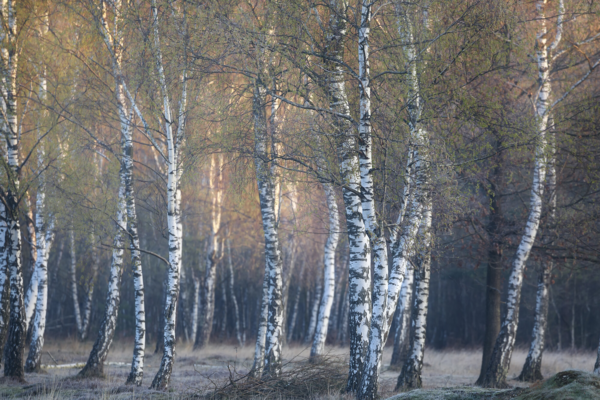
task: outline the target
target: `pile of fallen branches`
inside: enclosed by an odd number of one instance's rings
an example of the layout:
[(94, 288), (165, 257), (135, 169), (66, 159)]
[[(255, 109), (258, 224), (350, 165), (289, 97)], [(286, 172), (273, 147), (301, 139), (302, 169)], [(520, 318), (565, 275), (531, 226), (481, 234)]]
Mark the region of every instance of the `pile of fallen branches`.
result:
[(206, 399), (212, 400), (249, 398), (272, 399), (308, 399), (330, 395), (334, 395), (342, 393), (346, 386), (348, 367), (347, 362), (335, 357), (321, 357), (318, 361), (306, 362), (291, 362), (284, 365), (282, 373), (279, 377), (257, 378), (251, 378), (247, 375), (235, 378), (231, 372), (228, 383), (203, 396)]

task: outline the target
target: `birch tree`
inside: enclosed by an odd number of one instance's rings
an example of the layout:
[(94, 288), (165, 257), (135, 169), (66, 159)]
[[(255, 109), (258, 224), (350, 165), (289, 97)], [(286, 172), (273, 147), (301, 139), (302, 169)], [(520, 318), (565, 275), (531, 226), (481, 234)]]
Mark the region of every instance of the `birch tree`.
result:
[(244, 344), (241, 334), (240, 327), (240, 322), (238, 302), (235, 294), (234, 287), (234, 280), (233, 265), (231, 255), (231, 249), (230, 240), (227, 236), (226, 242), (227, 246), (228, 268), (228, 294), (231, 300), (233, 308), (235, 333), (238, 344), (241, 348)]
[[(181, 190), (180, 183), (182, 171), (180, 156), (184, 138), (187, 107), (187, 65), (186, 54), (184, 54), (184, 67), (180, 77), (181, 81), (181, 90), (178, 113), (175, 120), (171, 106), (163, 62), (158, 21), (158, 11), (155, 0), (153, 0), (151, 6), (152, 10), (153, 54), (156, 66), (159, 87), (162, 98), (162, 110), (164, 121), (164, 126), (167, 142), (167, 157), (162, 157), (166, 159), (168, 165), (167, 180), (167, 214), (169, 238), (169, 259), (167, 283), (167, 293), (164, 308), (164, 350), (160, 367), (151, 385), (152, 389), (166, 390), (169, 385), (174, 361), (175, 343), (175, 333), (177, 309), (177, 302), (179, 295), (181, 262), (182, 240), (181, 205)], [(184, 34), (187, 28), (185, 16), (185, 10), (183, 10), (181, 19), (180, 34)], [(139, 118), (143, 119), (138, 108), (136, 108)], [(159, 149), (158, 145), (153, 141), (154, 148)], [(173, 125), (177, 121), (177, 130)], [(148, 138), (153, 137), (147, 131)]]
[[(54, 237), (54, 216), (49, 213), (46, 202), (46, 174), (45, 170), (46, 154), (44, 143), (40, 143), (37, 149), (39, 178), (39, 183), (36, 198), (36, 222), (37, 254), (34, 273), (38, 286), (35, 307), (35, 316), (31, 326), (31, 339), (29, 351), (25, 366), (25, 372), (39, 371), (45, 332), (48, 295), (48, 261), (50, 250)], [(46, 69), (44, 65), (41, 69), (39, 89), (39, 98), (43, 105), (46, 100), (47, 92)], [(46, 112), (40, 111), (38, 117), (37, 135), (40, 142), (42, 139), (42, 125)], [(43, 37), (48, 31), (48, 16), (47, 11), (42, 18), (42, 25), (39, 31), (39, 36)]]
[(206, 259), (206, 267), (202, 305), (202, 316), (203, 320), (200, 329), (200, 334), (195, 343), (195, 348), (200, 348), (204, 347), (208, 344), (212, 330), (215, 307), (216, 275), (216, 267), (221, 258), (220, 255), (224, 252), (219, 247), (221, 242), (220, 235), (222, 210), (223, 192), (223, 155), (212, 154), (211, 159), (209, 173), (209, 190), (211, 197), (211, 220)]
[(394, 336), (394, 342), (392, 356), (390, 364), (390, 368), (401, 368), (407, 356), (409, 346), (410, 334), (410, 322), (412, 307), (411, 307), (413, 295), (414, 269), (409, 266), (406, 271), (406, 275), (404, 280), (402, 286), (397, 307), (395, 324), (396, 328)]
[(2, 189), (2, 199), (6, 212), (6, 260), (9, 279), (10, 301), (10, 315), (7, 342), (4, 348), (4, 376), (20, 381), (24, 381), (24, 371), (23, 358), (26, 330), (24, 306), (24, 294), (21, 255), (21, 235), (19, 217), (20, 180), (19, 173), (20, 168), (17, 105), (17, 79), (18, 57), (20, 50), (18, 41), (17, 14), (17, 5), (15, 0), (2, 0), (1, 4), (2, 16), (2, 45), (1, 49), (2, 67), (2, 91), (4, 102), (2, 112), (4, 140), (6, 144), (6, 162), (7, 187)]
[[(270, 376), (279, 376), (281, 372), (281, 351), (283, 330), (282, 289), (282, 260), (278, 234), (278, 228), (274, 171), (269, 162), (268, 145), (268, 136), (266, 114), (266, 100), (267, 88), (263, 82), (263, 78), (259, 76), (254, 81), (253, 104), (254, 134), (254, 157), (265, 243), (265, 283), (263, 287), (263, 296), (266, 288), (267, 312), (264, 351), (264, 364), (263, 375)], [(259, 337), (257, 341), (257, 351), (260, 346), (259, 341), (261, 334), (259, 327)], [(264, 309), (261, 315), (264, 319)]]
[(115, 88), (114, 93), (120, 125), (122, 154), (120, 158), (119, 181), (117, 204), (117, 210), (115, 219), (116, 231), (113, 241), (112, 257), (104, 317), (96, 340), (85, 366), (79, 373), (78, 377), (104, 377), (103, 367), (115, 333), (120, 297), (120, 288), (123, 265), (125, 239), (123, 235), (127, 233), (128, 220), (127, 187), (133, 172), (132, 147), (132, 112), (129, 113), (125, 94), (126, 90), (122, 70), (123, 46), (122, 5), (119, 0), (110, 4), (114, 19), (112, 30), (108, 25), (106, 4), (102, 2), (102, 9), (93, 11), (98, 30), (110, 56), (112, 71), (115, 82)]
[(423, 362), (425, 346), (426, 324), (428, 308), (431, 253), (431, 244), (432, 205), (429, 201), (425, 206), (424, 214), (420, 230), (420, 237), (419, 244), (422, 246), (417, 257), (415, 268), (415, 292), (414, 297), (411, 323), (414, 329), (411, 338), (411, 343), (408, 357), (405, 362), (401, 373), (398, 378), (395, 390), (404, 389), (422, 388), (421, 373)]
[[(518, 247), (514, 260), (510, 277), (506, 312), (482, 385), (486, 387), (506, 387), (506, 377), (509, 368), (517, 330), (524, 268), (534, 243), (539, 226), (542, 208), (544, 184), (548, 167), (547, 144), (547, 133), (549, 126), (548, 122), (553, 108), (564, 99), (591, 74), (594, 69), (600, 64), (600, 60), (589, 64), (589, 70), (574, 84), (555, 100), (551, 102), (551, 95), (552, 87), (550, 77), (554, 60), (567, 52), (563, 51), (555, 51), (562, 37), (562, 24), (564, 12), (564, 3), (560, 0), (558, 10), (559, 19), (557, 19), (558, 28), (553, 42), (549, 42), (546, 11), (546, 0), (539, 0), (536, 4), (537, 11), (536, 56), (539, 89), (534, 100), (534, 110), (536, 141), (535, 156), (529, 213), (524, 233)], [(538, 292), (539, 306), (539, 311), (543, 312), (543, 303), (547, 301), (547, 283), (541, 286), (542, 293)], [(542, 343), (534, 343), (535, 348), (532, 354), (532, 361), (541, 360)], [(599, 35), (576, 44), (576, 46), (589, 42)], [(538, 325), (538, 330), (544, 329)]]
[(310, 355), (313, 359), (323, 355), (326, 340), (329, 326), (329, 320), (334, 297), (335, 285), (335, 255), (337, 246), (339, 239), (339, 217), (334, 188), (331, 184), (325, 183), (322, 185), (326, 198), (328, 210), (329, 222), (329, 234), (325, 245), (324, 258), (323, 294), (320, 301), (318, 321)]

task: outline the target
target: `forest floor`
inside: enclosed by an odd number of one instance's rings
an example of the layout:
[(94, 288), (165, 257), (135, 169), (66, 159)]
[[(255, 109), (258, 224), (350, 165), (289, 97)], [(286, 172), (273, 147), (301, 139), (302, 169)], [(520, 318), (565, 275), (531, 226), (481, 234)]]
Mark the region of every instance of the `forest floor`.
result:
[[(145, 374), (143, 386), (134, 388), (122, 386), (130, 371), (132, 344), (124, 341), (114, 342), (108, 357), (109, 364), (105, 368), (107, 378), (103, 380), (79, 380), (67, 379), (74, 377), (81, 368), (55, 368), (56, 364), (84, 363), (92, 346), (91, 342), (81, 343), (69, 340), (57, 341), (49, 340), (44, 349), (42, 363), (48, 366), (45, 373), (26, 374), (26, 385), (4, 381), (0, 383), (0, 398), (73, 399), (172, 399), (191, 398), (208, 393), (247, 373), (252, 364), (254, 346), (248, 345), (243, 348), (227, 345), (216, 344), (202, 350), (192, 350), (191, 345), (179, 344), (176, 349), (176, 358), (171, 383), (171, 389), (165, 393), (150, 391), (148, 387), (160, 364), (160, 356), (156, 354), (147, 355), (145, 361)], [(425, 354), (422, 382), (426, 388), (440, 388), (473, 385), (479, 373), (481, 352), (474, 350), (451, 350), (439, 351), (428, 349)], [(542, 371), (545, 377), (570, 369), (592, 370), (596, 354), (579, 352), (554, 352), (546, 351), (544, 355)], [(284, 369), (291, 370), (305, 364), (311, 348), (300, 346), (284, 347)], [(384, 353), (384, 370), (381, 378), (380, 395), (384, 398), (392, 395), (398, 373), (388, 369), (391, 356), (391, 346)], [(513, 355), (509, 378), (509, 385), (524, 387), (529, 386), (513, 380), (520, 371), (526, 356), (526, 351), (517, 349)], [(339, 361), (337, 373), (346, 374), (343, 370), (349, 349), (331, 346), (326, 348), (330, 358)], [(320, 396), (310, 396), (325, 399), (339, 399), (339, 395), (325, 393)]]

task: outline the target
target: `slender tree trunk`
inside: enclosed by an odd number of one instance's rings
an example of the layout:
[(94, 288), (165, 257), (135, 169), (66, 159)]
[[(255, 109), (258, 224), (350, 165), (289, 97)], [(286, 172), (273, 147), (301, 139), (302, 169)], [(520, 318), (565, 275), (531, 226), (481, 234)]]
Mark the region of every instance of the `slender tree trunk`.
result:
[(206, 266), (202, 304), (202, 316), (203, 320), (200, 329), (200, 334), (195, 343), (195, 348), (201, 348), (208, 345), (212, 331), (215, 308), (216, 274), (216, 267), (220, 258), (219, 254), (223, 252), (219, 247), (222, 209), (221, 209), (223, 193), (222, 182), (223, 178), (222, 171), (223, 164), (221, 155), (212, 155), (209, 172), (209, 189), (212, 195), (211, 202), (211, 227), (208, 251), (207, 253)]
[(71, 263), (71, 292), (73, 303), (76, 324), (78, 332), (82, 332), (83, 328), (83, 324), (81, 316), (79, 304), (77, 284), (76, 265), (77, 265), (76, 258), (76, 253), (75, 236), (73, 228), (71, 228), (69, 233), (70, 237)]
[[(222, 339), (226, 337), (227, 333), (228, 311), (229, 307), (228, 303), (227, 284), (226, 277), (227, 279), (227, 274), (226, 270), (227, 266), (222, 263), (221, 274), (220, 278), (221, 288), (221, 323), (219, 336)], [(225, 245), (222, 241), (221, 246), (222, 250)]]
[(481, 385), (485, 387), (506, 387), (506, 376), (509, 369), (517, 331), (520, 307), (520, 300), (523, 277), (523, 271), (536, 237), (540, 221), (542, 205), (542, 197), (546, 172), (546, 165), (545, 154), (549, 99), (551, 88), (549, 77), (550, 70), (549, 53), (546, 36), (547, 32), (544, 10), (545, 4), (540, 0), (538, 4), (538, 11), (541, 28), (537, 38), (537, 61), (538, 65), (540, 90), (536, 100), (536, 117), (538, 140), (535, 152), (535, 162), (531, 194), (529, 215), (524, 233), (516, 253), (509, 282), (507, 305), (507, 311), (491, 357), (491, 360)]
[[(41, 172), (38, 179), (39, 183), (36, 198), (36, 237), (38, 238), (36, 263), (34, 272), (38, 284), (35, 308), (35, 316), (31, 326), (31, 338), (29, 351), (25, 366), (25, 372), (39, 371), (44, 339), (48, 298), (48, 259), (51, 246), (54, 236), (54, 219), (48, 212), (46, 206), (46, 172)], [(38, 170), (45, 171), (45, 147), (43, 143), (38, 146)], [(46, 98), (46, 75), (45, 70), (40, 77), (39, 97), (43, 102)], [(42, 20), (44, 25), (41, 32), (46, 33), (48, 20), (46, 15)], [(38, 122), (37, 131), (38, 139), (42, 139), (40, 122)], [(43, 121), (44, 112), (40, 112), (38, 121)]]
[(104, 371), (103, 367), (115, 333), (118, 311), (120, 300), (120, 288), (122, 272), (124, 251), (124, 241), (123, 234), (127, 225), (126, 202), (126, 165), (121, 161), (120, 176), (120, 180), (116, 220), (116, 232), (113, 241), (112, 259), (106, 301), (106, 305), (103, 320), (96, 340), (84, 368), (79, 372), (78, 377), (85, 378), (104, 377)]
[(21, 236), (18, 200), (20, 191), (19, 172), (19, 145), (17, 111), (17, 67), (19, 48), (17, 41), (17, 13), (15, 0), (5, 0), (2, 4), (2, 12), (5, 23), (3, 27), (6, 45), (2, 48), (2, 56), (4, 64), (2, 70), (2, 95), (5, 109), (3, 113), (6, 135), (7, 174), (8, 179), (5, 198), (7, 229), (7, 252), (6, 256), (10, 290), (10, 315), (7, 342), (4, 348), (4, 376), (23, 382), (24, 378), (24, 370), (23, 359), (26, 331), (24, 303), (24, 293), (21, 257)]
[[(167, 175), (167, 215), (169, 238), (169, 260), (165, 302), (163, 339), (164, 347), (163, 355), (159, 369), (152, 382), (151, 388), (159, 390), (166, 390), (169, 386), (174, 360), (176, 339), (175, 334), (178, 298), (179, 298), (182, 245), (181, 198), (181, 189), (180, 184), (183, 167), (180, 162), (180, 153), (184, 138), (187, 104), (187, 69), (185, 65), (181, 77), (181, 95), (177, 120), (178, 124), (176, 133), (172, 130), (175, 119), (172, 113), (167, 85), (164, 71), (158, 24), (158, 12), (155, 0), (151, 2), (152, 16), (152, 24), (154, 40), (153, 45), (153, 50), (158, 76), (158, 81), (163, 101), (162, 109), (166, 132), (168, 170)], [(180, 27), (185, 33), (186, 27), (185, 12), (182, 19), (184, 24)]]
[(192, 310), (192, 314), (190, 319), (191, 321), (191, 337), (194, 342), (197, 335), (198, 323), (199, 319), (200, 299), (200, 295), (201, 283), (199, 278), (194, 274), (193, 276), (194, 294)]
[(322, 294), (322, 280), (323, 274), (319, 267), (319, 272), (316, 279), (315, 284), (315, 288), (314, 297), (311, 306), (310, 317), (308, 327), (304, 337), (304, 345), (310, 344), (313, 339), (315, 333), (317, 322), (318, 315), (319, 311), (319, 306), (321, 302)]
[(90, 240), (91, 252), (92, 259), (91, 262), (91, 274), (86, 286), (85, 299), (84, 304), (81, 330), (79, 332), (79, 337), (82, 342), (87, 338), (89, 328), (95, 283), (98, 275), (99, 255), (96, 246), (96, 238), (93, 227)]
[[(544, 349), (549, 305), (549, 287), (553, 265), (553, 260), (550, 258), (542, 261), (538, 282), (534, 322), (534, 327), (532, 333), (532, 341), (528, 355), (522, 371), (517, 380), (532, 382), (544, 379), (541, 371), (542, 357)], [(551, 130), (550, 135), (550, 152), (548, 166), (547, 184), (548, 194), (548, 202), (549, 224), (552, 230), (555, 228), (556, 214), (556, 170), (555, 141), (553, 129), (553, 122), (550, 118), (549, 125)], [(552, 237), (546, 242), (550, 246), (554, 245)]]
[(325, 194), (328, 207), (329, 221), (329, 235), (325, 245), (324, 256), (324, 267), (323, 293), (319, 310), (318, 322), (310, 356), (312, 358), (317, 358), (323, 354), (329, 326), (329, 319), (333, 302), (335, 287), (335, 259), (336, 251), (339, 240), (339, 216), (335, 193), (333, 186), (329, 184), (322, 184)]
[[(493, 348), (501, 326), (501, 302), (502, 280), (502, 257), (500, 233), (501, 225), (503, 218), (497, 185), (502, 173), (501, 166), (504, 160), (500, 159), (497, 165), (494, 169), (490, 180), (491, 186), (489, 191), (490, 211), (489, 219), (486, 230), (490, 239), (487, 256), (488, 256), (488, 263), (486, 273), (486, 321), (483, 348), (482, 362), (479, 377), (476, 384), (481, 384), (484, 378), (486, 370), (490, 362)], [(498, 140), (496, 145), (499, 150), (500, 144)]]
[(266, 103), (266, 87), (258, 77), (254, 85), (253, 108), (255, 143), (255, 163), (257, 174), (257, 181), (265, 241), (265, 254), (266, 262), (265, 277), (267, 281), (268, 309), (263, 376), (279, 376), (281, 372), (281, 355), (283, 327), (282, 288), (282, 260), (278, 234), (277, 210), (275, 206), (275, 183), (272, 169), (268, 162), (267, 147), (268, 140), (265, 109)]
[(227, 246), (228, 264), (228, 270), (229, 278), (228, 282), (229, 294), (233, 308), (234, 320), (235, 333), (238, 344), (241, 348), (244, 344), (241, 335), (240, 326), (240, 322), (239, 309), (237, 299), (235, 295), (234, 286), (234, 274), (232, 261), (231, 254), (230, 241), (228, 237), (226, 241)]
[(34, 313), (38, 291), (39, 286), (38, 271), (34, 264), (34, 269), (25, 294), (24, 299), (25, 319), (25, 323), (26, 327), (29, 327)]
[[(39, 285), (34, 318), (31, 329), (32, 329), (30, 346), (28, 355), (25, 366), (25, 372), (31, 372), (41, 371), (41, 358), (44, 341), (44, 337), (46, 321), (48, 293), (48, 275), (47, 271), (50, 248), (54, 238), (54, 223), (51, 216), (50, 221), (46, 221), (39, 215), (45, 207), (39, 208), (36, 217), (36, 228), (38, 239), (38, 254), (36, 264), (36, 268), (38, 272), (38, 285)], [(38, 207), (40, 203), (38, 198)]]
[(326, 62), (329, 73), (328, 84), (329, 108), (337, 114), (333, 118), (334, 134), (337, 140), (338, 152), (341, 160), (340, 167), (341, 180), (345, 183), (343, 195), (350, 252), (349, 259), (349, 305), (350, 361), (348, 381), (346, 390), (350, 393), (358, 393), (368, 349), (371, 313), (371, 275), (371, 251), (362, 210), (360, 162), (356, 149), (357, 140), (351, 122), (342, 116), (351, 116), (345, 87), (344, 58), (344, 48), (347, 31), (346, 18), (348, 5), (345, 0), (332, 1), (332, 16), (329, 23), (328, 50)]
[(412, 307), (414, 275), (414, 269), (409, 267), (406, 271), (406, 275), (403, 282), (397, 307), (396, 322), (396, 331), (394, 337), (394, 344), (390, 366), (390, 369), (400, 370), (404, 362), (408, 355), (410, 340), (410, 323)]
[(213, 234), (210, 243), (207, 255), (205, 276), (204, 283), (204, 289), (202, 293), (202, 314), (202, 322), (200, 326), (200, 331), (194, 347), (197, 349), (205, 347), (209, 342), (213, 327), (214, 310), (215, 302), (216, 276), (216, 271), (218, 247), (218, 237)]
[(269, 295), (268, 288), (268, 276), (269, 270), (265, 264), (265, 273), (263, 281), (262, 294), (260, 305), (260, 312), (258, 322), (258, 328), (253, 365), (248, 375), (253, 378), (259, 378), (263, 375), (264, 367), (265, 348), (266, 340), (267, 322), (268, 316)]
[(422, 387), (421, 373), (423, 364), (425, 346), (426, 328), (426, 323), (428, 308), (431, 253), (431, 237), (432, 209), (431, 202), (428, 203), (424, 211), (423, 221), (421, 226), (420, 241), (421, 249), (416, 261), (415, 279), (416, 283), (412, 314), (412, 320), (413, 332), (411, 336), (411, 347), (409, 355), (397, 380), (396, 390), (405, 389), (412, 389)]
[(305, 266), (305, 262), (303, 259), (300, 269), (298, 277), (298, 281), (297, 290), (294, 299), (290, 321), (287, 334), (287, 342), (290, 343), (293, 337), (296, 324), (298, 317), (298, 310), (300, 301), (301, 290), (304, 272)]
[(127, 232), (129, 236), (134, 292), (135, 316), (135, 337), (131, 371), (125, 383), (141, 386), (143, 377), (144, 358), (145, 352), (146, 333), (145, 312), (145, 302), (143, 276), (140, 248), (140, 242), (138, 233), (134, 186), (133, 167), (133, 143), (132, 130), (129, 128), (125, 143), (123, 160), (127, 166), (126, 187), (127, 227)]
[[(118, 0), (110, 4), (115, 15), (114, 22), (114, 29), (109, 30), (105, 16), (106, 3), (102, 3), (103, 10), (100, 16), (100, 32), (105, 43), (111, 51), (112, 70), (115, 81), (115, 97), (118, 115), (120, 120), (122, 156), (120, 161), (118, 200), (117, 199), (116, 232), (113, 241), (112, 258), (104, 318), (97, 338), (84, 368), (79, 372), (78, 377), (83, 378), (104, 377), (103, 367), (115, 334), (120, 298), (120, 287), (123, 267), (124, 247), (124, 235), (127, 230), (127, 191), (128, 169), (132, 167), (132, 163), (127, 162), (127, 144), (128, 139), (131, 134), (131, 115), (129, 118), (126, 104), (124, 83), (121, 68), (123, 38), (120, 24), (122, 20), (121, 15), (122, 1)], [(114, 37), (108, 32), (114, 32)]]
[(9, 298), (10, 294), (9, 277), (7, 254), (8, 246), (7, 212), (3, 202), (0, 202), (0, 349), (3, 349), (6, 342), (9, 322)]
[(181, 286), (180, 301), (181, 305), (180, 310), (180, 318), (181, 318), (184, 337), (187, 343), (190, 339), (190, 319), (191, 313), (188, 309), (189, 305), (188, 296), (189, 286), (186, 273), (186, 269), (182, 264), (181, 275)]

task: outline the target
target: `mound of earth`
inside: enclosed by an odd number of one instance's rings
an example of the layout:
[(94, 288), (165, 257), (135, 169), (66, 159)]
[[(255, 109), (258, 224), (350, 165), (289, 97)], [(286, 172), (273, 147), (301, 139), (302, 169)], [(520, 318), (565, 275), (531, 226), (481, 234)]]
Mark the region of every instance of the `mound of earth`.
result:
[(396, 395), (387, 400), (492, 400), (507, 400), (511, 399), (522, 400), (600, 400), (600, 377), (587, 372), (575, 370), (568, 370), (559, 373), (544, 381), (533, 385), (528, 389), (521, 388), (502, 390), (472, 387), (426, 389), (420, 389)]

